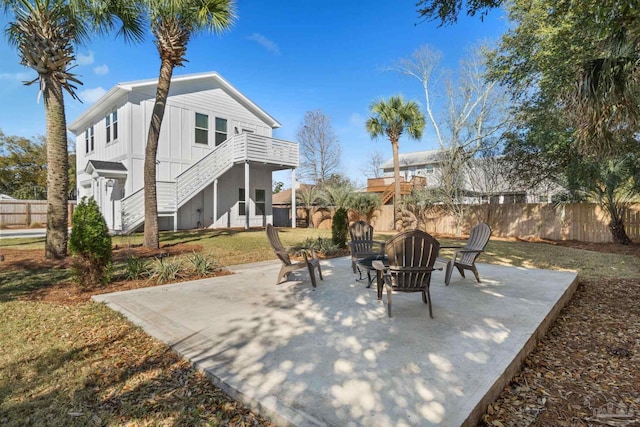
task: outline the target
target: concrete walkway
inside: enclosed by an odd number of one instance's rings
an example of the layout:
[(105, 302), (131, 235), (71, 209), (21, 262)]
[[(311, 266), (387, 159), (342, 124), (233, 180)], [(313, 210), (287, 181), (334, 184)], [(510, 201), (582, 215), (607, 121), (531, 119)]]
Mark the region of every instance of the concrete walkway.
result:
[(543, 333), (577, 286), (577, 275), (573, 273), (486, 265), (478, 265), (483, 283), (461, 278), (455, 271), (450, 286), (443, 286), (443, 272), (434, 273), (431, 289), (434, 319), (429, 318), (428, 311), (419, 294), (393, 294), (394, 318), (388, 318), (385, 309), (386, 295), (377, 302), (375, 286), (367, 290), (364, 283), (356, 281), (348, 257), (322, 261), (324, 279), (313, 291), (306, 271), (299, 270), (294, 281), (274, 286), (280, 263), (274, 261), (232, 267), (235, 275), (95, 296), (94, 301), (104, 302), (142, 327), (151, 335), (167, 343), (202, 370), (229, 394), (280, 425), (321, 426), (441, 426), (475, 425), (486, 408), (518, 369), (524, 355), (534, 347), (537, 336)]

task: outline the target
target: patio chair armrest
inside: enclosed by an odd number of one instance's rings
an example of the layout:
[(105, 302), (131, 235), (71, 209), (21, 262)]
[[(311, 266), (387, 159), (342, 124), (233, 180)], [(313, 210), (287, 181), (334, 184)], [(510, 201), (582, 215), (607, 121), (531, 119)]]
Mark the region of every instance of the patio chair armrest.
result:
[(478, 249), (464, 249), (462, 248), (458, 250), (455, 252), (462, 253), (479, 253), (484, 252), (484, 250)]
[(459, 245), (457, 246), (440, 246), (440, 249), (455, 249), (462, 248), (465, 246), (461, 246)]
[(404, 266), (402, 267), (398, 266), (400, 267), (391, 267), (388, 269), (390, 272), (394, 272), (403, 273), (403, 272), (410, 273), (423, 273), (432, 272), (436, 270), (436, 268), (430, 267), (408, 267)]
[(386, 268), (381, 260), (374, 260), (372, 263), (372, 267), (376, 270), (381, 271), (383, 272), (387, 270), (387, 266)]

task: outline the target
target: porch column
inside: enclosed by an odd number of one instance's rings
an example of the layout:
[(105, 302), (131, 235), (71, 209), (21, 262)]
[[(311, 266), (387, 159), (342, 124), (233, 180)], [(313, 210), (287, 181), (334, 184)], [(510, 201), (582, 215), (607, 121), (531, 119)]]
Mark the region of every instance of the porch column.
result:
[(217, 218), (217, 204), (218, 192), (218, 179), (215, 179), (213, 185), (213, 219), (212, 228), (215, 228), (215, 226)]
[(296, 199), (296, 178), (295, 169), (291, 169), (291, 200), (292, 218), (292, 222), (291, 226), (292, 228), (296, 228), (296, 224), (297, 222), (296, 218), (297, 214)]
[(245, 160), (245, 171), (244, 169), (245, 175), (245, 229), (247, 230), (249, 229), (251, 208), (250, 203), (250, 173), (249, 162)]

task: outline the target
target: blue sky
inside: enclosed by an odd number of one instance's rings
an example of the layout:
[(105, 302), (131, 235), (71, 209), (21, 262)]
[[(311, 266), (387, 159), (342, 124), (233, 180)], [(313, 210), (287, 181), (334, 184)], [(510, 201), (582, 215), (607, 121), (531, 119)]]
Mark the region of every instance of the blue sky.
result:
[[(345, 174), (359, 183), (367, 181), (359, 170), (366, 166), (365, 158), (369, 152), (380, 151), (386, 158), (391, 156), (390, 143), (385, 140), (371, 140), (363, 127), (368, 114), (371, 101), (399, 93), (424, 105), (420, 82), (383, 69), (396, 60), (409, 55), (421, 45), (428, 44), (443, 52), (443, 65), (453, 69), (469, 48), (483, 40), (496, 41), (507, 27), (500, 10), (493, 12), (485, 19), (461, 17), (457, 25), (439, 28), (435, 22), (420, 22), (415, 9), (415, 0), (371, 1), (365, 3), (340, 0), (295, 2), (279, 0), (241, 1), (237, 3), (238, 20), (231, 30), (221, 35), (200, 34), (194, 37), (188, 47), (186, 67), (175, 68), (174, 75), (216, 71), (280, 122), (282, 126), (273, 136), (293, 141), (306, 111), (319, 109), (330, 116), (342, 150), (342, 168)], [(71, 122), (103, 93), (119, 82), (151, 78), (158, 76), (159, 59), (149, 34), (143, 44), (130, 45), (112, 37), (99, 38), (78, 49), (76, 73), (80, 74), (84, 85), (78, 89), (84, 105), (66, 96), (67, 122)], [(29, 137), (46, 133), (43, 102), (37, 103), (38, 85), (26, 87), (20, 82), (35, 77), (35, 72), (19, 65), (16, 51), (2, 37), (0, 45), (0, 128), (5, 134)], [(400, 153), (437, 148), (428, 127), (421, 142), (400, 139)], [(288, 181), (288, 174), (278, 174), (275, 179)], [(1, 17), (0, 28), (6, 28), (7, 18)]]

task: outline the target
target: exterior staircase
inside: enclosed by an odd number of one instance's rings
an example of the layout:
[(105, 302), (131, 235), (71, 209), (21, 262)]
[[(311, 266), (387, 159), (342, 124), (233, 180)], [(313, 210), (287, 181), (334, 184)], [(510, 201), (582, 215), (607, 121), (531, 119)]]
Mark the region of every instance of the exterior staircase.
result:
[[(175, 216), (179, 208), (229, 170), (236, 164), (247, 162), (258, 162), (262, 164), (272, 164), (280, 166), (288, 166), (293, 168), (298, 166), (298, 144), (291, 142), (247, 133), (243, 133), (232, 137), (216, 147), (204, 157), (177, 176), (174, 181), (157, 181), (156, 185), (158, 209), (158, 216)], [(132, 232), (144, 223), (144, 187), (121, 200), (121, 233), (127, 234)]]

